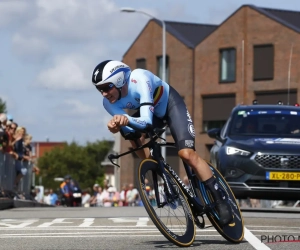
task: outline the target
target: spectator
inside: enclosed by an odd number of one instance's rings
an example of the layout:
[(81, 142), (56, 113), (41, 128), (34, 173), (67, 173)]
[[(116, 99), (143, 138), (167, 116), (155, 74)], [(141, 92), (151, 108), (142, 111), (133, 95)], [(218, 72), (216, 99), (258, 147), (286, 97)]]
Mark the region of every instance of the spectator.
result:
[(40, 188), (36, 188), (35, 191), (35, 200), (40, 203), (44, 202), (43, 201), (43, 196), (40, 190)]
[(90, 199), (90, 205), (92, 206), (96, 206), (97, 202), (97, 198), (98, 192), (99, 184), (95, 183), (97, 184), (94, 184), (93, 189), (93, 194), (91, 198)]
[(29, 162), (31, 160), (32, 156), (32, 149), (31, 145), (32, 137), (30, 134), (26, 134), (24, 137), (24, 156), (26, 156), (25, 160)]
[(7, 143), (5, 148), (4, 149), (5, 152), (8, 153), (12, 152), (14, 149), (13, 147), (14, 135), (17, 128), (17, 124), (13, 122), (8, 121), (7, 124), (6, 129), (7, 139)]
[(98, 188), (98, 192), (96, 196), (95, 202), (93, 203), (97, 206), (99, 206), (102, 207), (103, 205), (103, 191), (102, 187), (99, 186)]
[(1, 113), (0, 116), (0, 151), (6, 152), (5, 151), (5, 147), (7, 146), (8, 142), (8, 136), (6, 130), (7, 119), (5, 114), (3, 113)]
[(120, 200), (120, 193), (118, 192), (117, 191), (115, 187), (109, 187), (107, 191), (108, 191), (109, 195), (109, 199), (108, 197), (105, 201), (108, 202), (110, 202), (112, 207), (113, 206), (115, 207), (118, 206), (122, 206), (123, 204)]
[(14, 135), (14, 140), (12, 143), (14, 151), (10, 152), (10, 154), (16, 159), (15, 164), (16, 171), (15, 188), (16, 189), (18, 188), (19, 182), (23, 176), (25, 176), (27, 172), (27, 170), (24, 166), (23, 167), (22, 160), (24, 160), (23, 138), (26, 132), (26, 129), (23, 127), (17, 127), (16, 131)]
[(47, 189), (44, 190), (43, 203), (50, 205), (50, 203), (49, 190)]
[(7, 146), (9, 141), (7, 133), (4, 131), (0, 131), (0, 150), (1, 152), (5, 152)]
[(89, 207), (90, 205), (90, 201), (91, 197), (90, 192), (90, 188), (86, 188), (88, 189), (84, 189), (82, 192), (82, 206), (85, 207)]
[(48, 197), (49, 203), (50, 205), (54, 205), (55, 206), (57, 202), (58, 198), (57, 194), (53, 192), (53, 189), (50, 189), (49, 192)]
[(73, 206), (71, 194), (72, 194), (71, 186), (70, 181), (71, 181), (71, 177), (70, 175), (66, 175), (64, 179), (64, 182), (61, 183), (60, 188), (61, 193), (65, 202), (66, 206), (70, 207)]
[(126, 201), (126, 197), (128, 190), (129, 189), (128, 184), (126, 184), (122, 187), (122, 191), (120, 193), (120, 199), (122, 203), (123, 206), (128, 206), (128, 203)]
[(7, 117), (6, 114), (2, 113), (0, 115), (0, 133), (3, 132), (5, 132), (6, 125), (7, 121)]
[(128, 204), (128, 206), (138, 206), (139, 204), (139, 196), (138, 191), (134, 186), (132, 183), (130, 184), (129, 185), (129, 190), (127, 192), (126, 197), (126, 201)]

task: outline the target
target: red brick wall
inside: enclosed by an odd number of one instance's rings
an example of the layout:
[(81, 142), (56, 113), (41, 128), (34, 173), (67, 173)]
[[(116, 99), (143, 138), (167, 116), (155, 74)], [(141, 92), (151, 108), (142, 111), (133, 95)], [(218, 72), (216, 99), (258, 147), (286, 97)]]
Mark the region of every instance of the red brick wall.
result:
[[(298, 69), (298, 64), (300, 61), (300, 35), (294, 31), (248, 7), (243, 7), (228, 19), (214, 32), (196, 47), (195, 76), (195, 91), (196, 95), (195, 102), (195, 107), (197, 107), (195, 115), (195, 129), (202, 132), (202, 95), (213, 94), (236, 93), (236, 104), (240, 103), (251, 104), (253, 99), (255, 99), (254, 91), (287, 89), (288, 69), (291, 45), (294, 42), (291, 76), (291, 88), (298, 88), (298, 100), (300, 100), (299, 81), (300, 73)], [(260, 44), (274, 44), (274, 55), (275, 59), (274, 70), (274, 80), (270, 81), (253, 81), (253, 45), (258, 45)], [(235, 83), (219, 84), (219, 48), (235, 47), (237, 52), (236, 79)], [(201, 156), (209, 160), (209, 153), (204, 144), (211, 144), (214, 142), (205, 134), (198, 136), (197, 147)], [(244, 39), (244, 75), (242, 75), (242, 42)]]
[[(166, 33), (166, 53), (169, 57), (169, 84), (171, 85), (184, 97), (189, 110), (192, 114), (192, 99), (191, 97), (193, 93), (192, 85), (193, 79), (193, 51), (187, 47), (169, 33)], [(157, 56), (162, 56), (162, 27), (154, 21), (150, 21), (143, 31), (132, 46), (123, 57), (123, 61), (133, 69), (136, 67), (136, 59), (141, 58), (145, 58), (146, 60), (147, 69), (157, 75)], [(121, 159), (121, 186), (125, 183), (129, 183), (134, 181), (133, 158), (131, 155), (125, 156)], [(130, 145), (128, 141), (121, 141), (121, 151), (127, 150)], [(170, 137), (168, 140), (173, 141)]]

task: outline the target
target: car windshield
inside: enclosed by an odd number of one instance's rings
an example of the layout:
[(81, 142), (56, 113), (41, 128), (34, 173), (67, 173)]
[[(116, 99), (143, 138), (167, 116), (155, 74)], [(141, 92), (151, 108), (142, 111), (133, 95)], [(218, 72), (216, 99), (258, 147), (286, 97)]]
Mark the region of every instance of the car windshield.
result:
[(273, 136), (275, 135), (280, 136), (300, 138), (300, 111), (284, 110), (270, 110), (240, 110), (233, 114), (232, 120), (230, 125), (229, 132), (230, 135), (246, 135), (253, 136), (269, 135)]

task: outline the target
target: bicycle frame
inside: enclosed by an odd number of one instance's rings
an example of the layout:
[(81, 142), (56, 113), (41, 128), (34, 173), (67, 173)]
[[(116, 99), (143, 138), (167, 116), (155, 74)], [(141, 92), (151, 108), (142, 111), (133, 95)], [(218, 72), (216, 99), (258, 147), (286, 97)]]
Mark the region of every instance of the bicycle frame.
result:
[[(195, 193), (194, 189), (197, 185), (196, 181), (197, 179), (195, 175), (188, 165), (183, 161), (182, 161), (188, 178), (190, 183), (191, 188), (188, 188), (183, 182), (177, 174), (171, 167), (169, 164), (167, 164), (161, 154), (161, 147), (176, 147), (175, 143), (167, 142), (160, 143), (155, 140), (161, 137), (156, 134), (149, 133), (150, 141), (143, 145), (118, 155), (119, 154), (111, 154), (107, 157), (113, 164), (119, 167), (119, 165), (113, 162), (113, 159), (117, 159), (123, 156), (136, 151), (146, 148), (152, 149), (152, 159), (157, 161), (159, 167), (159, 171), (161, 171), (162, 177), (167, 188), (166, 192), (172, 197), (174, 197), (174, 193), (172, 189), (168, 179), (167, 180), (165, 168), (168, 170), (171, 175), (175, 178), (182, 188), (183, 191), (189, 202), (192, 206), (191, 207), (193, 211), (194, 215), (202, 217), (210, 208), (206, 206), (201, 204), (199, 197)], [(158, 181), (156, 177), (155, 183), (155, 188), (154, 186), (156, 197), (158, 207), (164, 206), (164, 203), (160, 203), (158, 188)], [(203, 221), (200, 226), (204, 228)]]

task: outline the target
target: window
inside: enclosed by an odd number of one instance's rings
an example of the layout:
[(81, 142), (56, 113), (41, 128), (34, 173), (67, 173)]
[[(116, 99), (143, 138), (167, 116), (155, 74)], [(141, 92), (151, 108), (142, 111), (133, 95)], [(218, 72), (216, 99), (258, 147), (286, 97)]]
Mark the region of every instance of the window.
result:
[(136, 68), (144, 69), (148, 69), (146, 67), (146, 59), (144, 58), (140, 58), (142, 59), (136, 59)]
[(225, 125), (226, 121), (227, 120), (222, 120), (218, 121), (203, 121), (203, 132), (206, 132), (211, 129), (216, 128), (221, 128)]
[(221, 83), (228, 82), (235, 82), (236, 78), (236, 50), (235, 48), (232, 48), (228, 49), (221, 49), (220, 52), (220, 81)]
[[(163, 69), (162, 64), (162, 56), (158, 56), (157, 59), (157, 75), (162, 79), (163, 79), (162, 72)], [(165, 78), (165, 82), (169, 83), (170, 85), (169, 80), (169, 58), (170, 57), (166, 56), (166, 61)]]
[(233, 107), (235, 107), (235, 95), (233, 94), (227, 94), (225, 95), (221, 95), (203, 96), (203, 117), (203, 132), (205, 132), (212, 128), (222, 128), (223, 126), (226, 122), (228, 118), (229, 117)]
[(272, 45), (256, 45), (254, 46), (253, 65), (253, 79), (254, 81), (267, 80), (273, 80), (274, 76), (274, 46)]

